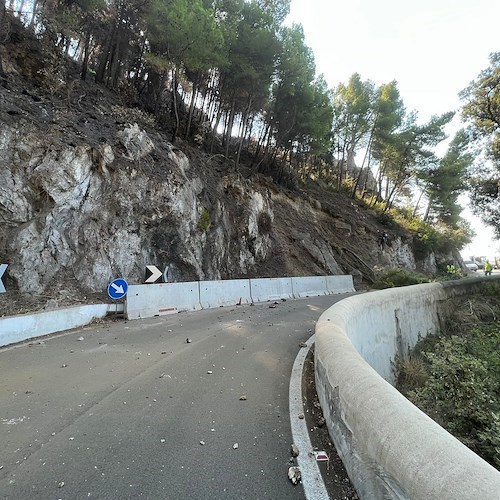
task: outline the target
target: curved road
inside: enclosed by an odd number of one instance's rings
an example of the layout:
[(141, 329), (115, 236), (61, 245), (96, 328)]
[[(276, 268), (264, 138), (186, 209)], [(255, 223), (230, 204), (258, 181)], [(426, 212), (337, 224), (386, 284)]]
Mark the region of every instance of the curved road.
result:
[(282, 302), (208, 310), (130, 322), (119, 319), (100, 323), (60, 335), (0, 350), (0, 499), (137, 499), (301, 499), (305, 497), (302, 486), (293, 486), (287, 477), (292, 439), (288, 403), (290, 373), (301, 344), (309, 338), (322, 311), (346, 295), (335, 295)]

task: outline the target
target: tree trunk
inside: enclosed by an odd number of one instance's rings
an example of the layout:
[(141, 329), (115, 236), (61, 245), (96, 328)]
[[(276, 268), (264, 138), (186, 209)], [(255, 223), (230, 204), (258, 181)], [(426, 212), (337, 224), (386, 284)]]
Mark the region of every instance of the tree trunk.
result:
[(364, 171), (364, 166), (367, 159), (368, 159), (368, 163), (366, 169), (367, 172), (365, 178), (364, 184), (366, 187), (366, 180), (368, 176), (369, 163), (370, 163), (369, 159), (371, 154), (371, 148), (373, 140), (373, 136), (376, 124), (377, 124), (377, 119), (376, 119), (373, 126), (371, 130), (369, 139), (363, 160), (360, 170), (356, 178), (351, 195), (351, 198), (355, 199), (355, 194), (358, 189), (362, 174)]
[[(6, 14), (6, 9), (4, 0), (0, 0), (0, 43), (4, 44), (7, 38), (8, 34), (6, 30), (7, 25)], [(5, 83), (7, 79), (7, 75), (3, 67), (3, 62), (0, 51), (0, 83)]]
[(111, 35), (107, 38), (107, 42), (103, 49), (98, 67), (95, 78), (95, 83), (104, 83), (104, 79), (108, 63), (112, 49), (114, 37), (115, 37), (115, 29), (113, 28)]
[(177, 97), (177, 92), (178, 70), (176, 66), (172, 71), (172, 94), (173, 110), (175, 119), (175, 123), (173, 131), (171, 141), (173, 145), (175, 142), (180, 122), (178, 110)]
[[(430, 212), (432, 205), (432, 201), (433, 200), (429, 199), (423, 219), (424, 222), (427, 222), (429, 218)], [(414, 215), (415, 217), (415, 214)]]
[(22, 21), (22, 17), (25, 4), (25, 0), (21, 0), (18, 11), (18, 16)]
[(223, 112), (222, 107), (220, 104), (218, 109), (215, 123), (212, 134), (212, 139), (210, 148), (210, 152), (212, 155), (214, 143), (217, 136), (217, 130), (219, 126), (220, 120), (222, 116)]
[(234, 122), (235, 112), (235, 97), (233, 96), (227, 127), (225, 145), (225, 155), (228, 159), (229, 155), (229, 152), (232, 134), (232, 130)]
[(194, 105), (196, 97), (197, 91), (197, 86), (195, 82), (193, 82), (192, 96), (191, 97), (188, 115), (188, 117), (185, 134), (185, 139), (187, 140), (189, 136), (191, 127), (192, 120), (194, 109)]
[(240, 139), (237, 152), (236, 165), (237, 168), (239, 164), (242, 147), (248, 126), (248, 118), (250, 111), (252, 102), (252, 98), (249, 98), (248, 104), (243, 117), (242, 118), (242, 132), (240, 135)]
[[(412, 213), (412, 217), (415, 217), (417, 213), (420, 203), (420, 202), (424, 194), (422, 190), (421, 192), (418, 199), (414, 209)], [(426, 216), (428, 216), (429, 208), (429, 205), (428, 207), (426, 211)], [(429, 199), (429, 204), (430, 206), (430, 201)], [(425, 219), (424, 220), (425, 222)]]
[(84, 54), (82, 66), (81, 71), (81, 80), (85, 81), (87, 76), (88, 70), (88, 66), (90, 47), (90, 37), (91, 39), (90, 27), (88, 27), (85, 33), (84, 48)]

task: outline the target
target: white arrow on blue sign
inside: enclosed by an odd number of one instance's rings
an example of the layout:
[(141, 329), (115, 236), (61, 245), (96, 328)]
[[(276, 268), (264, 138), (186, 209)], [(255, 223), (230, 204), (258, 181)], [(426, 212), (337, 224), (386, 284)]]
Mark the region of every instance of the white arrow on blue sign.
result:
[(119, 278), (112, 281), (108, 286), (108, 295), (113, 299), (119, 299), (125, 296), (127, 292), (128, 288), (128, 284), (125, 279)]

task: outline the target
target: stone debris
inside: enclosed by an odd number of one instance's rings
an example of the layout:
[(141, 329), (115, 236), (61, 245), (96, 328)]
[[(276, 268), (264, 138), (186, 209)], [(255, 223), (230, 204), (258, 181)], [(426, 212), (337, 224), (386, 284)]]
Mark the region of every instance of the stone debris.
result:
[(301, 475), (300, 468), (297, 466), (293, 466), (288, 468), (288, 477), (293, 484), (296, 485), (301, 481)]
[(233, 445), (233, 449), (238, 449), (239, 447), (238, 443), (234, 443)]
[(84, 339), (84, 337), (82, 336), (77, 339), (79, 341), (83, 341)]
[(204, 444), (205, 446), (205, 442), (202, 440), (198, 443), (203, 446)]
[(301, 343), (298, 345), (302, 348), (306, 348), (307, 346), (307, 344), (305, 343)]
[(58, 483), (58, 488), (62, 488), (65, 484), (64, 481), (62, 481)]
[(212, 370), (208, 370), (207, 373), (208, 374), (212, 374), (213, 373)]
[(186, 341), (186, 343), (190, 343), (193, 341), (191, 339), (187, 338)]
[(160, 440), (161, 443), (165, 443), (167, 441), (163, 438), (161, 439)]
[(239, 400), (244, 401), (248, 400), (247, 399), (247, 396), (245, 395), (241, 395), (239, 399)]
[(292, 444), (291, 447), (291, 451), (292, 457), (297, 457), (299, 455), (299, 451), (298, 447), (294, 444)]
[(61, 368), (65, 368), (69, 365), (66, 364), (62, 364)]
[(300, 419), (304, 419), (305, 418), (303, 414), (299, 414), (298, 417)]

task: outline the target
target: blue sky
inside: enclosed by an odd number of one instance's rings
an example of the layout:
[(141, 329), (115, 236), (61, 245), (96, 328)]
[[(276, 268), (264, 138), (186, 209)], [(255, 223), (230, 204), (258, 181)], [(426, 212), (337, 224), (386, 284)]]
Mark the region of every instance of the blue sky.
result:
[[(378, 85), (396, 80), (404, 103), (408, 111), (417, 110), (421, 121), (426, 121), (433, 115), (459, 110), (461, 105), (458, 95), (481, 71), (489, 66), (488, 54), (500, 50), (500, 0), (422, 0), (415, 2), (403, 0), (291, 0), (291, 11), (287, 21), (301, 23), (304, 28), (306, 44), (313, 49), (318, 74), (322, 73), (332, 89), (340, 82), (346, 83), (351, 75), (356, 72)], [(492, 229), (486, 227), (467, 210), (462, 215), (470, 221), (478, 235), (472, 244), (462, 254), (494, 255), (500, 248), (500, 242), (494, 241)], [(458, 115), (449, 128), (449, 133), (453, 133), (461, 124)]]

